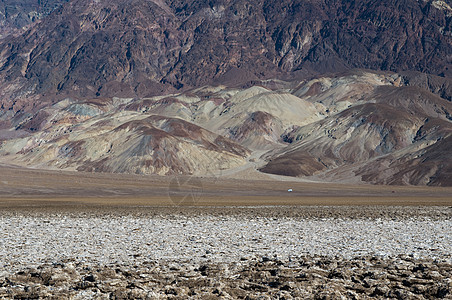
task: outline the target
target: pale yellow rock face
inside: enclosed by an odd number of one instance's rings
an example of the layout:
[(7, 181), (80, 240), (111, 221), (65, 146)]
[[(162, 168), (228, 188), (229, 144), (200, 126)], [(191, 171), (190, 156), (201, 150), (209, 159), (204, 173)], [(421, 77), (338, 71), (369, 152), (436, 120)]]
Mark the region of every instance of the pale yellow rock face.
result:
[(432, 2), (432, 4), (433, 6), (438, 9), (447, 11), (447, 15), (449, 16), (452, 15), (452, 10), (451, 6), (444, 1), (440, 0), (436, 0)]
[[(4, 142), (1, 149), (3, 153), (16, 153), (9, 156), (10, 160), (22, 165), (37, 167), (110, 172), (166, 175), (171, 174), (205, 174), (215, 170), (240, 166), (244, 161), (249, 152), (239, 145), (218, 135), (191, 124), (193, 131), (168, 133), (164, 129), (178, 131), (172, 125), (184, 127), (187, 123), (180, 119), (171, 118), (151, 119), (154, 115), (124, 111), (115, 113), (108, 113), (84, 120), (78, 119), (72, 124), (64, 121), (52, 126), (45, 126), (46, 130), (25, 138)], [(60, 121), (67, 118), (67, 114), (62, 114), (58, 111), (50, 120), (60, 117)], [(217, 143), (226, 144), (223, 148)], [(129, 127), (124, 124), (135, 124)], [(189, 135), (194, 134), (194, 138)]]

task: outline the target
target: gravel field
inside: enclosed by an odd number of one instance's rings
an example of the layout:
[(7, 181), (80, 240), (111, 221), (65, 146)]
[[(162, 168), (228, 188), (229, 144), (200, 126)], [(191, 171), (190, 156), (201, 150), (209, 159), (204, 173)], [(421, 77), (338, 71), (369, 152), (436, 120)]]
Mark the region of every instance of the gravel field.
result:
[[(291, 262), (306, 258), (313, 264), (318, 260), (341, 262), (345, 265), (358, 260), (386, 262), (407, 261), (415, 266), (421, 262), (426, 265), (444, 264), (441, 268), (445, 273), (438, 282), (447, 290), (428, 290), (431, 295), (448, 297), (452, 279), (451, 271), (452, 257), (452, 207), (359, 207), (292, 207), (180, 208), (143, 208), (129, 209), (107, 209), (55, 211), (26, 210), (19, 211), (0, 211), (0, 297), (7, 297), (31, 291), (24, 288), (31, 282), (41, 287), (46, 285), (30, 279), (38, 270), (57, 273), (56, 269), (67, 271), (67, 266), (77, 271), (74, 278), (65, 276), (67, 284), (86, 279), (91, 268), (98, 268), (97, 281), (101, 270), (128, 269), (139, 266), (149, 271), (157, 266), (174, 269), (166, 275), (183, 270), (190, 273), (204, 265), (206, 269), (221, 265), (228, 268), (239, 262), (247, 266), (237, 270), (252, 270), (251, 265), (266, 262), (290, 269)], [(90, 293), (106, 295), (97, 285), (89, 285), (76, 294)], [(368, 284), (368, 295), (375, 291), (375, 286)], [(23, 284), (9, 284), (14, 277)], [(394, 290), (382, 291), (380, 297)], [(333, 269), (324, 268), (327, 276)], [(426, 288), (418, 296), (427, 295)], [(45, 295), (34, 289), (35, 295)], [(182, 295), (180, 290), (171, 296)], [(134, 296), (126, 293), (125, 298)], [(151, 264), (152, 268), (142, 267)]]

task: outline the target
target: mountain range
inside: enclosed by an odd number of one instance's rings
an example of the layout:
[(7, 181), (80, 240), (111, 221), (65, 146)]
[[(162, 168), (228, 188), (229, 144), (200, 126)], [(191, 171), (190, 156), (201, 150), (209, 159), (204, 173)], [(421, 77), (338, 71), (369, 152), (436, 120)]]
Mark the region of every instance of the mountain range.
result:
[(365, 182), (377, 184), (452, 185), (452, 78), (452, 10), (450, 1), (429, 0), (363, 1), (305, 0), (290, 1), (192, 0), (111, 0), (33, 1), (1, 1), (0, 8), (0, 161), (30, 167), (81, 171), (172, 175), (177, 174), (245, 176), (292, 176), (314, 181)]

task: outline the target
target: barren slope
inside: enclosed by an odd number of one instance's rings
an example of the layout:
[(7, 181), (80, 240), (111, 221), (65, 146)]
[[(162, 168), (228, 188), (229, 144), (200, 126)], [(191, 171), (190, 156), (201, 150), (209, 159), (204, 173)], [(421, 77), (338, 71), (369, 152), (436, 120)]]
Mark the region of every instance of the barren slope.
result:
[(307, 81), (263, 81), (258, 85), (245, 88), (232, 88), (224, 86), (205, 86), (188, 92), (143, 98), (98, 98), (87, 100), (67, 99), (40, 110), (30, 117), (14, 120), (15, 128), (1, 130), (0, 153), (3, 161), (27, 166), (97, 172), (152, 174), (223, 174), (230, 176), (255, 176), (255, 169), (272, 174), (303, 177), (308, 176), (309, 180), (368, 182), (383, 184), (450, 185), (449, 141), (452, 130), (451, 119), (452, 103), (420, 87), (402, 85), (403, 76), (397, 74), (354, 71), (335, 76), (320, 77)]
[(380, 86), (358, 103), (340, 112), (322, 120), (294, 130), (287, 135), (287, 139), (294, 142), (289, 146), (267, 157), (269, 163), (260, 170), (268, 173), (295, 176), (305, 176), (316, 175), (325, 178), (336, 178), (357, 176), (363, 180), (383, 184), (421, 184), (450, 185), (449, 175), (452, 165), (449, 155), (448, 147), (452, 131), (450, 114), (452, 107), (451, 103), (425, 90), (415, 87)]

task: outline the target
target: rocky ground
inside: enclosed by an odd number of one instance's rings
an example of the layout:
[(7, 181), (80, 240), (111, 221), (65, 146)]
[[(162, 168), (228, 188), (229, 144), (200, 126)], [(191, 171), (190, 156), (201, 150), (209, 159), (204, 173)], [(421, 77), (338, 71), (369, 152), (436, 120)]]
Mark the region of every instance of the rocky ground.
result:
[(130, 266), (116, 265), (100, 266), (70, 261), (63, 263), (45, 264), (35, 268), (28, 268), (0, 279), (0, 297), (28, 299), (32, 298), (77, 299), (153, 299), (160, 298), (183, 299), (191, 298), (196, 299), (333, 299), (355, 299), (378, 298), (414, 299), (451, 298), (452, 283), (451, 276), (452, 265), (446, 262), (402, 256), (386, 259), (369, 256), (354, 259), (332, 258), (317, 256), (313, 257), (300, 257), (287, 261), (264, 257), (245, 259), (232, 263), (212, 263), (148, 262)]
[(139, 298), (208, 299), (212, 298), (283, 299), (355, 299), (378, 298), (415, 299), (452, 298), (452, 207), (247, 207), (225, 208), (158, 208), (142, 207), (131, 209), (114, 209), (110, 208), (55, 211), (25, 208), (21, 211), (4, 210), (0, 211), (0, 298), (110, 299)]

